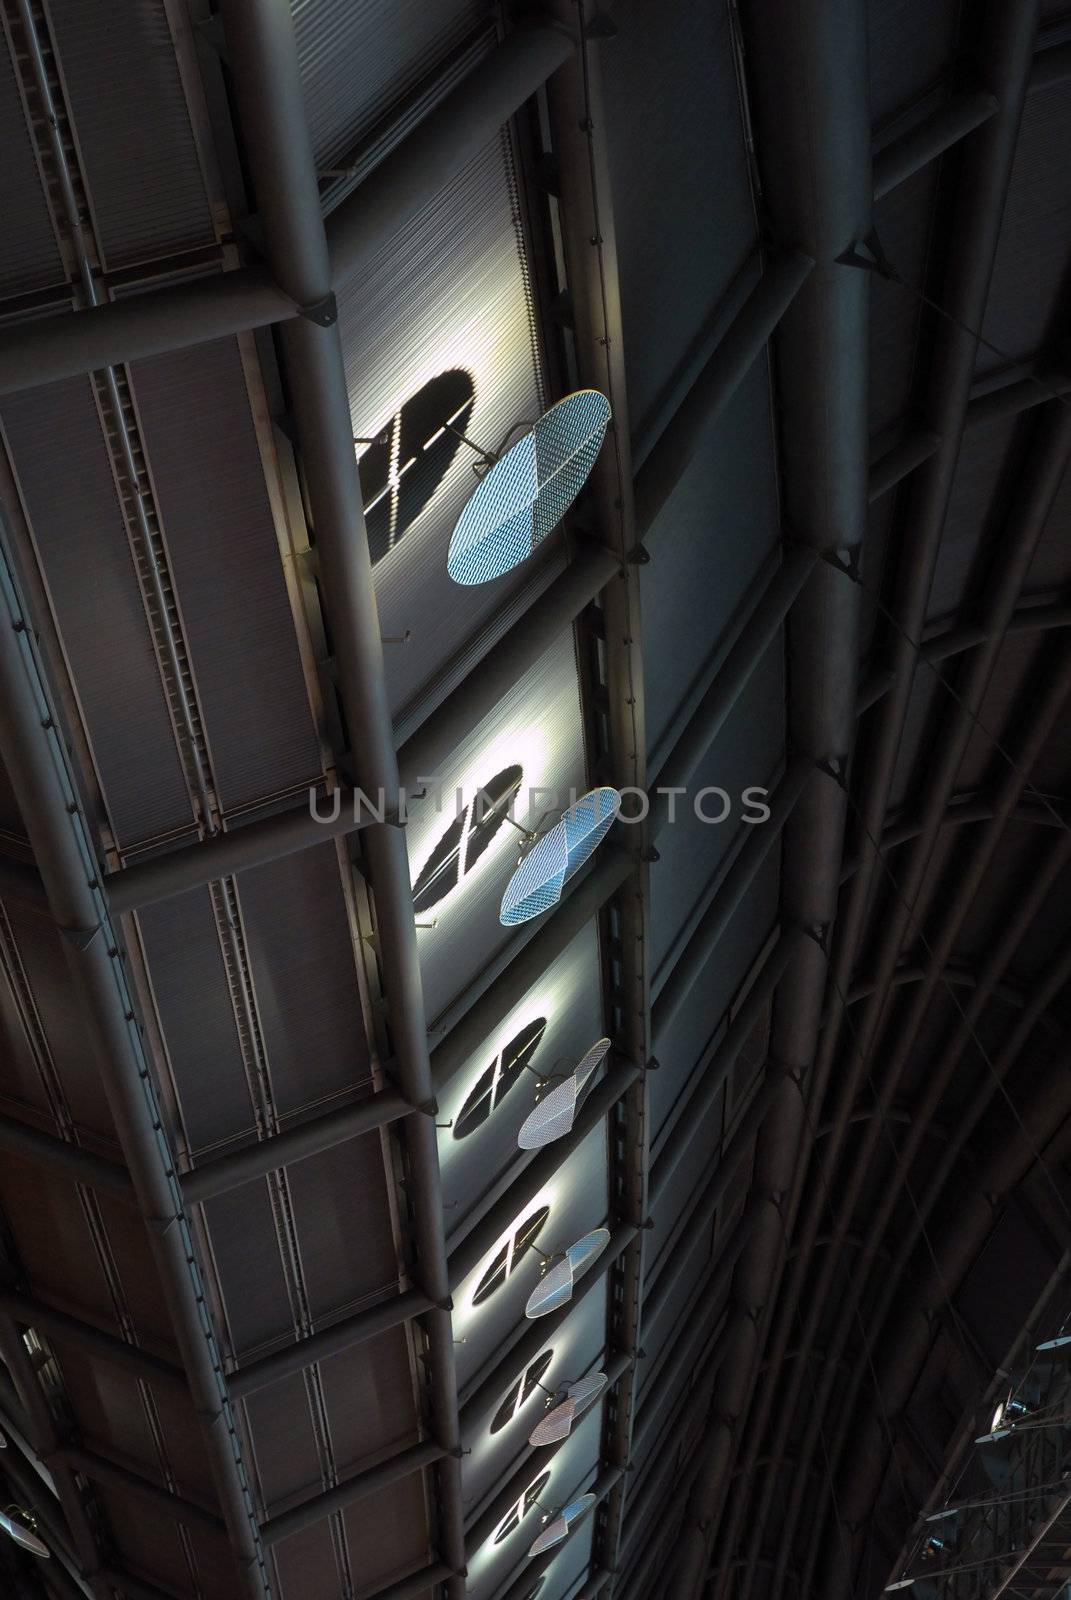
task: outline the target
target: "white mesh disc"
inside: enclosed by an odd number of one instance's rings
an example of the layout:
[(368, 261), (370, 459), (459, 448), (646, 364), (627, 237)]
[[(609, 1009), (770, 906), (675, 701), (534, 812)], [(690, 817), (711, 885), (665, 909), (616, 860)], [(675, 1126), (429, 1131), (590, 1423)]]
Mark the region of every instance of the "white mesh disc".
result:
[(574, 1275), (572, 1263), (567, 1256), (549, 1270), (528, 1298), (525, 1309), (526, 1318), (533, 1320), (550, 1313), (568, 1302), (572, 1294)]
[(22, 1548), (39, 1557), (47, 1559), (51, 1556), (47, 1546), (27, 1527), (23, 1523), (0, 1511), (0, 1527)]
[(577, 1408), (576, 1400), (570, 1396), (546, 1414), (529, 1435), (529, 1444), (534, 1447), (546, 1446), (566, 1437), (570, 1433)]
[(609, 1242), (610, 1234), (606, 1228), (598, 1228), (589, 1233), (567, 1249), (566, 1258), (571, 1266), (574, 1278), (581, 1276), (603, 1252)]
[(518, 1146), (522, 1149), (539, 1149), (565, 1135), (572, 1127), (575, 1118), (578, 1090), (575, 1072), (564, 1080), (542, 1098), (525, 1119), (518, 1133)]
[(558, 1515), (544, 1527), (529, 1548), (529, 1557), (534, 1557), (557, 1545), (567, 1537), (569, 1530), (569, 1525), (566, 1521), (564, 1515)]

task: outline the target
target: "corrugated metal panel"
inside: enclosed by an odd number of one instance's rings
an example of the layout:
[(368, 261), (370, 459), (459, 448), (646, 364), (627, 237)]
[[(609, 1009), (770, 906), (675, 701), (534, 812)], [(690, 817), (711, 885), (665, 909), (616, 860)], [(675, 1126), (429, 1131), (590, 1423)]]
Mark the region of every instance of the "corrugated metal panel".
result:
[[(398, 1278), (380, 1137), (375, 1133), (294, 1164), (287, 1170), (293, 1222), (300, 1252), (302, 1276), (311, 1316), (318, 1319), (345, 1307), (355, 1307), (394, 1291)], [(355, 1228), (354, 1205), (360, 1197), (360, 1233)]]
[(7, 295), (64, 282), (66, 276), (57, 246), (10, 57), (6, 48), (0, 49), (0, 148), (4, 153), (0, 182), (0, 212), (9, 222), (4, 228), (0, 264), (0, 294)]
[(780, 852), (775, 846), (702, 973), (688, 1002), (683, 1006), (659, 1044), (660, 1071), (649, 1080), (652, 1137), (656, 1136), (674, 1100), (683, 1088), (692, 1069), (718, 1031), (718, 1021), (734, 996), (777, 916)]
[(621, 20), (621, 31), (602, 56), (606, 118), (614, 133), (609, 144), (631, 417), (634, 425), (652, 406), (756, 244), (727, 6), (691, 6), (687, 0), (665, 0), (656, 7), (632, 7)]
[[(105, 445), (88, 378), (80, 378), (13, 395), (3, 401), (2, 416), (9, 449), (87, 727), (111, 822), (121, 843), (128, 845), (158, 832), (190, 825), (191, 811)], [(55, 470), (61, 441), (63, 472)]]
[(129, 0), (120, 8), (103, 5), (97, 0), (50, 0), (49, 15), (71, 115), (89, 188), (98, 238), (109, 268), (213, 242), (215, 235), (163, 0)]
[(958, 0), (871, 0), (868, 7), (871, 119), (878, 126), (940, 83), (950, 68), (959, 7)]
[[(784, 730), (782, 649), (778, 638), (755, 669), (741, 697), (691, 782), (690, 793), (677, 798), (673, 819), (658, 838), (660, 858), (652, 870), (650, 916), (651, 959), (656, 983), (666, 976), (662, 969), (674, 965), (678, 941), (686, 935), (694, 912), (704, 904), (705, 891), (730, 849), (754, 831), (744, 818), (756, 814), (741, 798), (746, 788), (770, 788), (783, 750)], [(706, 787), (721, 788), (729, 798), (727, 803), (721, 794), (706, 795), (699, 801), (704, 817), (717, 818), (728, 808), (724, 821), (706, 821), (697, 814), (695, 801)]]
[(296, 1332), (288, 1295), (286, 1277), (279, 1254), (268, 1182), (262, 1179), (209, 1201), (204, 1206), (205, 1221), (222, 1296), (233, 1353), (246, 1360), (274, 1340), (291, 1343)]
[[(499, 1053), (521, 1030), (542, 1016), (548, 1025), (531, 1064), (536, 1072), (547, 1075), (564, 1069), (557, 1065), (563, 1057), (577, 1059), (603, 1032), (601, 982), (596, 931), (594, 922), (577, 937), (439, 1097), (439, 1123), (455, 1121), (474, 1085)], [(520, 1155), (515, 1139), (521, 1123), (532, 1107), (536, 1080), (526, 1072), (479, 1128), (460, 1140), (447, 1128), (439, 1132), (439, 1145), (448, 1238), (455, 1224)]]
[[(523, 679), (506, 692), (494, 711), (460, 747), (439, 775), (443, 810), (437, 814), (432, 796), (413, 805), (406, 837), (414, 883), (456, 812), (455, 792), (460, 789), (465, 802), (508, 766), (521, 765), (523, 775), (514, 815), (520, 826), (531, 826), (555, 803), (552, 794), (542, 798), (533, 791), (544, 786), (558, 794), (561, 809), (568, 805), (570, 788), (584, 792), (584, 755), (573, 636), (566, 633)], [(436, 924), (421, 928), (418, 934), (426, 1009), (430, 1019), (436, 1018), (506, 943), (509, 935), (499, 922), (500, 900), (517, 861), (520, 836), (508, 823), (503, 823), (469, 875), (451, 893), (418, 919)]]
[(165, 1044), (176, 1089), (180, 1119), (190, 1150), (196, 1152), (253, 1129), (254, 1120), (220, 944), (208, 890), (198, 890), (141, 910), (138, 918)]
[(488, 21), (490, 8), (485, 0), (438, 0), (434, 6), (423, 0), (291, 0), (308, 121), (318, 162), (326, 167), (352, 152), (377, 124), (480, 23)]
[(238, 881), (240, 904), (277, 1113), (282, 1118), (370, 1082), (369, 1052), (363, 1024), (353, 950), (334, 845), (326, 844), (242, 874)]
[[(317, 1524), (272, 1548), (270, 1555), (275, 1570), (279, 1593), (283, 1600), (313, 1600), (342, 1593), (334, 1543), (333, 1525), (327, 1521)], [(285, 1454), (286, 1440), (282, 1439), (279, 1446)]]
[[(539, 414), (543, 407), (527, 274), (520, 250), (515, 182), (504, 140), (496, 139), (339, 294), (339, 314), (354, 436), (371, 439), (381, 433), (404, 404), (441, 373), (468, 373), (475, 400), (464, 431), (483, 447), (496, 449), (509, 427)], [(386, 664), (392, 709), (402, 712), (482, 624), (497, 615), (528, 576), (526, 569), (470, 590), (453, 584), (445, 571), (449, 537), (459, 512), (476, 485), (470, 452), (461, 447), (448, 465), (443, 480), (405, 534), (374, 566), (380, 621), (385, 635), (413, 634), (408, 645), (387, 647)], [(546, 540), (541, 559), (550, 559), (559, 540)]]
[[(5, 1039), (0, 1076), (5, 1092), (15, 1095), (25, 1103), (49, 1114), (52, 1102), (46, 1092), (44, 1076), (57, 1075), (66, 1108), (80, 1129), (114, 1139), (114, 1129), (80, 1015), (72, 1001), (69, 970), (58, 933), (50, 921), (11, 904), (6, 912), (22, 975), (28, 984), (36, 1017), (29, 1016), (25, 1027), (15, 1016), (10, 985), (3, 984), (2, 1000)], [(26, 1027), (35, 1032), (38, 1027), (44, 1038), (38, 1047), (44, 1053), (41, 1075), (33, 1064)]]
[[(1064, 335), (1066, 323), (1053, 320), (1061, 316), (1067, 261), (1066, 243), (1071, 222), (1071, 152), (1067, 135), (1071, 85), (1064, 81), (1026, 99), (983, 328), (986, 337), (1013, 361), (1041, 351), (1047, 340)], [(986, 371), (1003, 366), (1002, 358), (984, 348), (979, 351), (979, 370)]]
[(228, 338), (139, 364), (133, 368), (133, 387), (209, 741), (218, 788), (225, 808), (232, 808), (317, 777), (322, 767), (237, 344)]
[(652, 535), (653, 561), (641, 571), (646, 722), (649, 750), (664, 756), (666, 742), (677, 732), (723, 632), (781, 538), (766, 366), (760, 361), (713, 427), (663, 510)]
[[(357, 1501), (342, 1514), (348, 1548), (353, 1554), (358, 1583), (356, 1596), (374, 1595), (389, 1582), (427, 1565), (432, 1558), (428, 1540), (428, 1512), (424, 1474), (414, 1474), (379, 1492)], [(298, 1588), (298, 1600), (319, 1600), (319, 1596)]]

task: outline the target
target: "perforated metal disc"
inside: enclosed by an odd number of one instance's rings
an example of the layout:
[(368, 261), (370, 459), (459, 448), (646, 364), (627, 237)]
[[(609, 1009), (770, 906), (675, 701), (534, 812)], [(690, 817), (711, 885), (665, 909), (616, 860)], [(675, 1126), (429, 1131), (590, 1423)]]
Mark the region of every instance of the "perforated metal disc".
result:
[(590, 1493), (582, 1495), (564, 1507), (561, 1514), (569, 1530), (589, 1512), (596, 1502), (596, 1496)]
[(560, 521), (587, 480), (599, 452), (611, 415), (608, 400), (596, 390), (581, 390), (559, 401), (493, 465), (467, 502), (452, 533), (447, 561), (448, 573), (455, 582), (469, 586), (491, 581), (525, 560)]
[(578, 1064), (575, 1073), (578, 1086), (578, 1095), (582, 1092), (587, 1083), (604, 1059), (610, 1048), (611, 1042), (609, 1038), (602, 1038), (589, 1048)]
[(604, 787), (588, 792), (566, 811), (560, 821), (540, 839), (514, 872), (501, 902), (500, 922), (508, 927), (518, 925), (550, 909), (559, 900), (565, 884), (587, 860), (605, 836), (615, 819), (620, 803), (620, 795), (614, 788)]
[(526, 1318), (533, 1320), (548, 1314), (568, 1302), (572, 1294), (574, 1278), (574, 1268), (567, 1254), (564, 1259), (549, 1270), (528, 1298), (525, 1309)]
[(576, 1407), (574, 1421), (579, 1419), (600, 1397), (607, 1385), (607, 1375), (602, 1372), (597, 1372), (568, 1386), (568, 1396), (575, 1401)]
[(571, 1430), (577, 1409), (577, 1402), (571, 1395), (551, 1409), (532, 1430), (529, 1436), (529, 1444), (534, 1447), (542, 1447), (556, 1442), (568, 1436)]
[(610, 1232), (603, 1227), (590, 1232), (566, 1250), (566, 1259), (571, 1266), (574, 1279), (580, 1277), (604, 1251), (610, 1239)]
[(558, 1515), (543, 1528), (531, 1545), (528, 1553), (529, 1557), (534, 1557), (553, 1547), (564, 1540), (567, 1536), (569, 1531), (569, 1525), (566, 1521), (564, 1515)]
[(1051, 1339), (1038, 1344), (1035, 1348), (1039, 1352), (1057, 1349), (1064, 1347), (1071, 1343), (1071, 1333), (1065, 1333)]
[(0, 1526), (16, 1543), (29, 1552), (43, 1559), (50, 1559), (50, 1550), (28, 1527), (0, 1511)]
[(573, 1073), (545, 1095), (525, 1119), (518, 1133), (518, 1146), (522, 1149), (539, 1149), (561, 1137), (571, 1129), (575, 1118), (578, 1092), (576, 1074)]

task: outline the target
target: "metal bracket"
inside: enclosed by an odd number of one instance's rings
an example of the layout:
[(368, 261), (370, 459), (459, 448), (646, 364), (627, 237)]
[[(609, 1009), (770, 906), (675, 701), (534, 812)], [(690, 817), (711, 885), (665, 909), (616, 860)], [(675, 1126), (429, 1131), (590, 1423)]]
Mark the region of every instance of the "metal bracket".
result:
[(321, 301), (313, 305), (300, 308), (300, 316), (322, 327), (329, 327), (335, 324), (337, 320), (337, 303), (333, 290)]

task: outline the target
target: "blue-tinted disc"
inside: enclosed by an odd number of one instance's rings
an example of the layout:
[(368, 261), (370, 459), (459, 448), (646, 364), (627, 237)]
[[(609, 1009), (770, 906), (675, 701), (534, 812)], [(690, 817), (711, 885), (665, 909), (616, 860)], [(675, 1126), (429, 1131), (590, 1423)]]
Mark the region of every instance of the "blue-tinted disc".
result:
[(552, 1548), (565, 1539), (569, 1531), (569, 1526), (563, 1515), (559, 1515), (546, 1525), (533, 1542), (529, 1549), (529, 1557), (534, 1557)]
[(567, 1249), (566, 1258), (571, 1266), (574, 1278), (578, 1277), (594, 1263), (606, 1248), (610, 1238), (610, 1232), (603, 1227), (592, 1231)]
[(565, 812), (560, 820), (533, 848), (516, 869), (507, 887), (501, 904), (500, 921), (507, 926), (518, 925), (552, 908), (560, 898), (564, 885), (589, 858), (611, 827), (618, 813), (621, 797), (616, 789), (605, 787), (588, 792)]
[(458, 583), (469, 586), (491, 581), (517, 566), (556, 527), (586, 481), (598, 455), (610, 417), (610, 405), (598, 391), (586, 390), (565, 397), (553, 407), (491, 467), (464, 507), (453, 532), (447, 559), (448, 574)]

